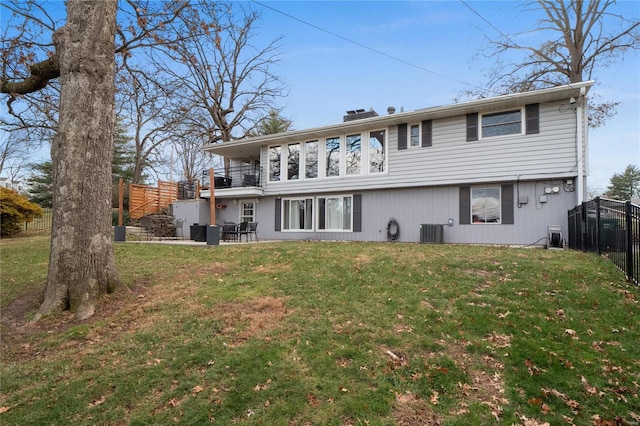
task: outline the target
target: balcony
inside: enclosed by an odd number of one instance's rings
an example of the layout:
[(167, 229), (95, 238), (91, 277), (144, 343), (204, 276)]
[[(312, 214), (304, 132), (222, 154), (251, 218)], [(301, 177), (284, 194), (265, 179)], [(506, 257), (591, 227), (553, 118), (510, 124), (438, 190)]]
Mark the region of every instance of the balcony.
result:
[[(261, 167), (247, 166), (230, 167), (227, 174), (223, 171), (214, 173), (214, 185), (216, 197), (225, 197), (262, 196), (263, 192), (261, 179), (262, 171)], [(202, 174), (200, 186), (201, 186), (200, 197), (205, 198), (210, 198), (210, 179), (208, 170), (204, 170)]]

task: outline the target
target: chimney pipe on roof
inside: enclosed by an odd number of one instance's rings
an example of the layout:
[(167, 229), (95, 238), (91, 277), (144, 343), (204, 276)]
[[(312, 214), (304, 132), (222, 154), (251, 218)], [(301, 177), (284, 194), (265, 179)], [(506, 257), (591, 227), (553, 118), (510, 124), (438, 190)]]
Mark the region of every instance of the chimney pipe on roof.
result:
[(343, 116), (343, 120), (344, 122), (356, 120), (361, 119), (375, 117), (379, 115), (372, 109), (370, 111), (366, 111), (363, 109), (357, 109), (355, 110), (350, 110), (346, 111), (347, 115)]

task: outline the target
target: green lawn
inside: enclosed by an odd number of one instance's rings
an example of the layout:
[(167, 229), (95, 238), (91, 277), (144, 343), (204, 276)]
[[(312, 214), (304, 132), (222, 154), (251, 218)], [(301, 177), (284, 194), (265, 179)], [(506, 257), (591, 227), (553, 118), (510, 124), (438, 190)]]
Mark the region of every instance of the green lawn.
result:
[(0, 424), (5, 425), (117, 425), (214, 424), (281, 425), (473, 425), (477, 424), (580, 425), (638, 424), (640, 420), (640, 289), (627, 283), (621, 273), (605, 259), (580, 252), (470, 246), (375, 243), (287, 242), (211, 247), (116, 244), (116, 258), (122, 278), (133, 290), (128, 294), (103, 297), (94, 318), (77, 323), (68, 312), (30, 324), (46, 274), (49, 239), (33, 236), (0, 241), (2, 329)]

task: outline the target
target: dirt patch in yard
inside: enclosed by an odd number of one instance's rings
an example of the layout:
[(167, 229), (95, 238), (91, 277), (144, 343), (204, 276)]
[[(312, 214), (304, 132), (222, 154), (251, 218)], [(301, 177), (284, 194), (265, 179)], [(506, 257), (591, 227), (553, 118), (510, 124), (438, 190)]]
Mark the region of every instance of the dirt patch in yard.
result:
[(404, 394), (396, 394), (394, 411), (393, 416), (396, 424), (403, 426), (437, 426), (441, 424), (439, 417), (428, 402), (410, 393)]
[(220, 319), (224, 325), (220, 333), (226, 336), (230, 339), (228, 344), (232, 346), (236, 346), (259, 334), (270, 330), (276, 328), (290, 312), (288, 311), (285, 298), (259, 297), (245, 302), (237, 303), (225, 303), (216, 305), (212, 309), (212, 315)]

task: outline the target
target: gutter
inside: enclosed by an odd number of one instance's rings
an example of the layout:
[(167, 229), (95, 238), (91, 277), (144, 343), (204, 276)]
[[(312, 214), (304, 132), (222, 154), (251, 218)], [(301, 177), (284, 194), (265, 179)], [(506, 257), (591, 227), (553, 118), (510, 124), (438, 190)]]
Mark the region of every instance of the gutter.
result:
[(580, 89), (580, 102), (577, 103), (576, 114), (577, 123), (576, 121), (577, 130), (576, 135), (577, 163), (578, 173), (576, 185), (577, 199), (577, 204), (581, 204), (585, 200), (586, 186), (586, 176), (587, 176), (585, 164), (585, 149), (586, 143), (585, 139), (588, 132), (584, 132), (584, 127), (587, 122), (587, 103), (586, 90), (583, 88)]

